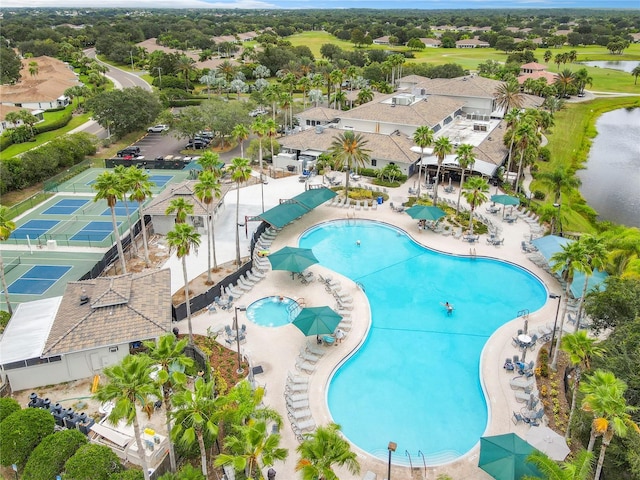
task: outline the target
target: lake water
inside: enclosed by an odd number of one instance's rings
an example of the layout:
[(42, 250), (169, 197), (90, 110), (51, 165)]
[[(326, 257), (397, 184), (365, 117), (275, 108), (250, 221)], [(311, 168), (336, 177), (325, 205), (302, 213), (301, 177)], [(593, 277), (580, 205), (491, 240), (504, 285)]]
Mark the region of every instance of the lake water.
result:
[(640, 227), (640, 108), (633, 109), (620, 109), (603, 114), (597, 121), (596, 126), (598, 133), (593, 142), (585, 169), (577, 172), (582, 183), (581, 192), (587, 203), (597, 211), (599, 220), (605, 220), (630, 226)]
[(619, 70), (630, 73), (636, 66), (640, 65), (640, 61), (587, 61), (585, 62), (580, 62), (581, 64), (593, 67), (606, 68), (610, 69)]

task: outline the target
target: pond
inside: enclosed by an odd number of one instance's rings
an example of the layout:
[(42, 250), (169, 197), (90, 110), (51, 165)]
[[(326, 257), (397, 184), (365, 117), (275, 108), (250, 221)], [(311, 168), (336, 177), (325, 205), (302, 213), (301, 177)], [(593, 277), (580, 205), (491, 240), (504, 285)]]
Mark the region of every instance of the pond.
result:
[(640, 108), (634, 109), (619, 109), (603, 114), (596, 123), (598, 133), (592, 145), (585, 168), (577, 173), (582, 182), (581, 193), (590, 206), (597, 210), (599, 220), (605, 220), (630, 226), (640, 227), (640, 196), (637, 189), (640, 184)]
[(636, 66), (640, 65), (640, 61), (586, 61), (584, 62), (580, 62), (581, 64), (592, 67), (606, 68), (611, 69), (618, 70), (630, 73)]

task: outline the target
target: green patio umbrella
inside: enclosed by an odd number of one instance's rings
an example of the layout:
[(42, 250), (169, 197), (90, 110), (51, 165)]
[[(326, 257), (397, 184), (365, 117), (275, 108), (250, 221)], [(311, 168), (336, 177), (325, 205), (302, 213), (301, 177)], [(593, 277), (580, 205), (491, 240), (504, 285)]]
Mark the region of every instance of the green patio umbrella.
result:
[(300, 273), (310, 266), (319, 262), (311, 249), (298, 248), (294, 247), (285, 247), (267, 256), (270, 262), (273, 270), (283, 270), (295, 273)]
[(343, 317), (327, 306), (321, 307), (308, 307), (301, 310), (292, 323), (306, 335), (315, 335), (332, 334), (335, 330)]
[[(504, 194), (495, 194), (491, 196), (491, 202), (501, 204), (505, 206), (514, 206), (519, 205), (520, 201), (519, 198), (512, 196)], [(505, 213), (503, 208), (503, 219)]]
[(534, 465), (526, 462), (526, 458), (535, 450), (531, 445), (514, 433), (500, 435), (487, 437), (482, 437), (480, 441), (480, 456), (478, 466), (497, 480), (519, 480), (525, 476), (538, 476), (541, 474)]
[(405, 211), (414, 219), (423, 220), (436, 221), (447, 215), (443, 210), (439, 208), (434, 206), (420, 205), (414, 205)]

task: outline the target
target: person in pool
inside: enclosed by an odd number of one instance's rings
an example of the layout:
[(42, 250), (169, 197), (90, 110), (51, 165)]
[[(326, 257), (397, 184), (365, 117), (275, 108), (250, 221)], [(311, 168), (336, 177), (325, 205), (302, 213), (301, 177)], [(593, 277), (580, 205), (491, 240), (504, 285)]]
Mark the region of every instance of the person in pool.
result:
[(451, 315), (454, 309), (453, 305), (451, 305), (447, 300), (443, 305), (447, 311), (447, 314), (450, 315)]

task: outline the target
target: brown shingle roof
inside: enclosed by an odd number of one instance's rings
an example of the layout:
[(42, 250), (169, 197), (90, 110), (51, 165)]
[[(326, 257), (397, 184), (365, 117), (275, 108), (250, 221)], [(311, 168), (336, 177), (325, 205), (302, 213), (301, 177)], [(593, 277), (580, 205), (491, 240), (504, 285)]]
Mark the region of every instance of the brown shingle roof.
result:
[(488, 98), (493, 97), (497, 87), (503, 83), (503, 82), (475, 75), (448, 79), (440, 78), (426, 79), (416, 85), (416, 88), (424, 88), (427, 95), (464, 96), (471, 96)]
[(498, 125), (484, 141), (473, 149), (476, 159), (494, 164), (495, 165), (500, 166), (504, 160), (508, 152), (508, 148), (504, 144), (504, 137), (506, 129), (505, 124), (502, 120)]
[[(156, 338), (170, 330), (171, 324), (171, 316), (170, 269), (164, 269), (68, 283), (43, 351), (43, 356), (60, 355), (146, 339)], [(84, 295), (91, 300), (81, 305), (80, 299)]]
[[(172, 199), (183, 197), (194, 205), (194, 211), (193, 215), (198, 216), (202, 216), (207, 215), (207, 209), (206, 205), (198, 200), (194, 193), (194, 188), (198, 180), (186, 180), (166, 188), (146, 206), (144, 208), (144, 213), (150, 215), (164, 215)], [(214, 211), (217, 206), (222, 200), (226, 194), (232, 187), (232, 185), (223, 183), (221, 186), (221, 194), (220, 199), (215, 199), (211, 207)]]
[(337, 118), (342, 112), (338, 110), (332, 109), (325, 107), (312, 107), (296, 115), (300, 119), (306, 119), (319, 121), (324, 122), (330, 122)]

